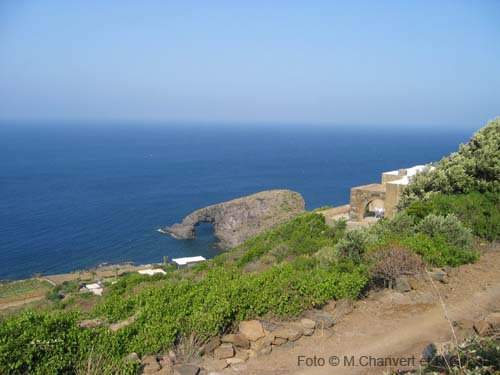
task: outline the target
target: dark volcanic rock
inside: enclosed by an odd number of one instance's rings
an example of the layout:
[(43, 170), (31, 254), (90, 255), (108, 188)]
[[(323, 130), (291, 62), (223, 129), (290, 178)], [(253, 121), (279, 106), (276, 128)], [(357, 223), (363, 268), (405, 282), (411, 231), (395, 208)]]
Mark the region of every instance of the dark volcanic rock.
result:
[(220, 246), (227, 248), (235, 247), (247, 239), (282, 223), (303, 212), (305, 207), (304, 199), (299, 193), (287, 190), (272, 190), (261, 192), (248, 196), (202, 208), (190, 214), (180, 223), (161, 229), (166, 233), (177, 239), (187, 239), (195, 237), (195, 228), (199, 223), (208, 222), (213, 224), (216, 237), (220, 240)]

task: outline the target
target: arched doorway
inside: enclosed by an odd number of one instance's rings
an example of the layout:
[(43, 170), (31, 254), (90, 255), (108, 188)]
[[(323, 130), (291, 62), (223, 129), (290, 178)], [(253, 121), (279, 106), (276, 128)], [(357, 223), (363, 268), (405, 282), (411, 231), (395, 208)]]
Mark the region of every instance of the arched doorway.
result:
[(382, 218), (384, 215), (385, 208), (384, 201), (383, 199), (375, 198), (377, 199), (370, 200), (365, 206), (364, 214), (364, 218), (370, 217), (377, 218)]

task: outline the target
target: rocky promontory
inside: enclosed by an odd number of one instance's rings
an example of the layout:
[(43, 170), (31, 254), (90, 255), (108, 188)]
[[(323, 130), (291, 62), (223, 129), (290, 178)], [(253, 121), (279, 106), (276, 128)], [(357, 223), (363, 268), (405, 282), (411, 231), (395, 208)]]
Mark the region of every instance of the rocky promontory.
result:
[(288, 190), (270, 190), (206, 207), (195, 211), (184, 218), (182, 222), (160, 230), (164, 233), (168, 234), (177, 239), (188, 239), (196, 237), (195, 228), (199, 223), (208, 222), (213, 224), (215, 235), (219, 240), (222, 247), (227, 248), (235, 247), (247, 239), (282, 223), (303, 212), (305, 208), (305, 203), (303, 198), (299, 193)]

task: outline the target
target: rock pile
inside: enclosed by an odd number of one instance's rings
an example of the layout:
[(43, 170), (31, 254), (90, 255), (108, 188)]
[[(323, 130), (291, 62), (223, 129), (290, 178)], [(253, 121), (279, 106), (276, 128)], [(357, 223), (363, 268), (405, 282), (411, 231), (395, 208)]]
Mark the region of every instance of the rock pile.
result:
[(352, 301), (347, 300), (331, 301), (321, 310), (308, 311), (301, 320), (284, 323), (275, 323), (267, 321), (252, 320), (242, 321), (239, 325), (237, 332), (226, 334), (221, 337), (217, 336), (207, 341), (200, 351), (202, 355), (201, 362), (195, 362), (199, 365), (179, 363), (173, 351), (166, 355), (148, 355), (141, 358), (135, 353), (130, 353), (124, 360), (131, 361), (140, 361), (142, 366), (142, 375), (197, 375), (201, 373), (219, 372), (228, 367), (237, 367), (253, 357), (270, 354), (276, 348), (292, 348), (295, 342), (303, 337), (313, 335), (317, 332), (324, 334), (345, 315), (353, 309)]

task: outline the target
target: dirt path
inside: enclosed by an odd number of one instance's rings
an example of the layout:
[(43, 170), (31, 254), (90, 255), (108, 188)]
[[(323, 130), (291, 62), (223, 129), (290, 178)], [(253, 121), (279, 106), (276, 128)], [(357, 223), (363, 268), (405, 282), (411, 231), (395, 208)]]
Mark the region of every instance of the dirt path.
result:
[[(439, 297), (441, 294), (450, 320), (470, 319), (474, 320), (483, 318), (487, 313), (500, 310), (500, 252), (485, 254), (477, 264), (464, 266), (451, 271), (449, 284), (437, 283), (436, 289), (429, 280), (422, 280), (415, 291), (403, 294), (388, 291), (373, 294), (365, 300), (356, 303), (354, 311), (336, 326), (333, 331), (323, 336), (319, 333), (296, 342), (293, 348), (277, 348), (269, 355), (251, 359), (244, 365), (237, 369), (225, 370), (229, 373), (265, 375), (286, 374), (304, 375), (343, 374), (380, 374), (392, 368), (381, 364), (370, 366), (368, 355), (377, 358), (392, 358), (392, 362), (400, 358), (409, 358), (409, 362), (418, 365), (424, 348), (431, 342), (444, 342), (452, 340), (452, 332), (448, 321), (445, 316)], [(313, 366), (297, 365), (299, 356), (322, 358), (326, 361), (324, 366)], [(327, 362), (331, 356), (339, 357), (340, 365), (332, 367)], [(352, 355), (357, 366), (353, 367), (348, 363)], [(456, 331), (459, 336), (464, 332)]]

